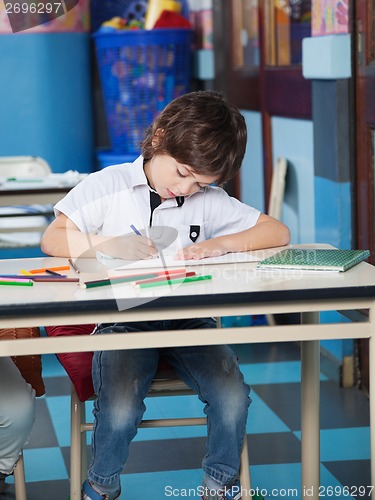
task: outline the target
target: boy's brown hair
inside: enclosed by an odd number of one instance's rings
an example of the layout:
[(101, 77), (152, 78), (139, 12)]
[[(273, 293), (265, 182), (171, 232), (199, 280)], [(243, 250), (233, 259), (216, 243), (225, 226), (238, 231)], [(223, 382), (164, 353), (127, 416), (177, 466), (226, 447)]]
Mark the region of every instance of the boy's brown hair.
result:
[(244, 118), (236, 107), (226, 102), (224, 98), (220, 93), (212, 91), (197, 91), (180, 96), (167, 105), (150, 126), (142, 143), (142, 154), (147, 161), (157, 154), (168, 154), (178, 162), (192, 168), (198, 174), (217, 177), (217, 183), (222, 184), (232, 178), (241, 167), (246, 148), (247, 136), (247, 130)]

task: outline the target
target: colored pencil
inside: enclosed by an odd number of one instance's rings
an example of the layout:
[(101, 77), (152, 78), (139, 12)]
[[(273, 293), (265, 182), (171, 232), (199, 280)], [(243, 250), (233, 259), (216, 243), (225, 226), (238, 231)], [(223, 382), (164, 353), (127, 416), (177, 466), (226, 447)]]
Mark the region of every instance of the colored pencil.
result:
[(20, 270), (20, 274), (28, 276), (30, 276), (32, 273), (26, 270), (22, 269)]
[(45, 274), (31, 275), (30, 277), (34, 282), (37, 278), (39, 280), (44, 279), (51, 280), (49, 279), (53, 278), (57, 280), (63, 280), (68, 278), (68, 276), (64, 274), (65, 275), (55, 273), (57, 274), (56, 275), (50, 274)]
[(193, 271), (189, 272), (181, 272), (175, 273), (171, 271), (171, 273), (164, 276), (160, 276), (155, 278), (148, 279), (136, 281), (134, 285), (139, 285), (145, 283), (150, 283), (174, 279), (181, 277), (189, 277), (194, 276), (197, 274)]
[[(83, 284), (88, 288), (96, 286), (104, 286), (119, 283), (124, 283), (136, 281), (144, 279), (157, 278), (155, 277), (166, 276), (172, 273), (172, 270), (165, 270), (161, 271), (157, 271), (146, 273), (137, 274), (120, 276), (88, 281)], [(173, 273), (181, 273), (185, 272), (185, 269), (178, 269), (173, 271)]]
[(1, 274), (0, 276), (0, 280), (13, 278), (15, 279), (24, 280), (28, 280), (32, 279), (33, 276), (32, 275), (14, 274)]
[[(13, 278), (21, 280), (33, 280), (36, 278), (50, 278), (53, 276), (49, 274), (32, 275), (32, 274), (23, 275), (19, 274), (1, 274), (0, 276), (0, 280), (4, 279)], [(60, 278), (65, 278), (68, 276), (66, 275), (61, 275), (57, 276)]]
[(69, 258), (68, 261), (73, 270), (77, 273), (80, 273), (80, 271), (76, 264), (75, 264), (71, 258)]
[(71, 282), (78, 282), (80, 281), (79, 278), (71, 278), (53, 277), (54, 276), (46, 277), (40, 277), (36, 276), (32, 278), (32, 281), (37, 282), (58, 282), (62, 283)]
[(132, 224), (130, 226), (134, 233), (141, 236), (142, 235), (140, 231)]
[(51, 271), (55, 271), (70, 270), (70, 266), (58, 266), (56, 267), (50, 267), (46, 268), (36, 269), (29, 270), (30, 273), (32, 274), (36, 274), (46, 272), (48, 268)]
[(137, 286), (142, 289), (144, 288), (148, 288), (167, 285), (172, 285), (176, 284), (189, 283), (193, 282), (204, 281), (212, 279), (212, 275), (205, 275), (203, 276), (195, 276), (183, 278), (184, 277), (170, 280), (167, 279), (163, 281), (160, 281), (152, 283), (144, 283)]
[(59, 276), (61, 277), (62, 276), (61, 273), (58, 273), (52, 270), (48, 269), (46, 269), (46, 273), (51, 274), (49, 275)]
[(28, 281), (24, 280), (14, 281), (6, 281), (0, 280), (0, 285), (4, 285), (21, 286), (31, 286), (33, 285), (33, 281), (29, 280)]
[(33, 278), (31, 278), (28, 276), (23, 276), (17, 277), (19, 276), (11, 277), (7, 277), (1, 276), (0, 279), (0, 281), (13, 282), (22, 282), (29, 281)]
[(92, 281), (86, 282), (84, 283), (84, 287), (89, 288), (104, 286), (109, 286), (114, 284), (125, 283), (129, 283), (135, 281), (136, 281), (140, 278), (149, 278), (156, 277), (155, 273), (151, 273), (149, 274), (119, 277)]

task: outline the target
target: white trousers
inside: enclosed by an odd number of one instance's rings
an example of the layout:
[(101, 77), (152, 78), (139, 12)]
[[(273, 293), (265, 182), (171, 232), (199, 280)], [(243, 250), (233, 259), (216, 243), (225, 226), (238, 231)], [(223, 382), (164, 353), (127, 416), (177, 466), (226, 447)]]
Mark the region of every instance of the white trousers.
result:
[(0, 472), (7, 474), (11, 474), (23, 447), (28, 441), (35, 417), (35, 391), (23, 378), (10, 357), (0, 357)]

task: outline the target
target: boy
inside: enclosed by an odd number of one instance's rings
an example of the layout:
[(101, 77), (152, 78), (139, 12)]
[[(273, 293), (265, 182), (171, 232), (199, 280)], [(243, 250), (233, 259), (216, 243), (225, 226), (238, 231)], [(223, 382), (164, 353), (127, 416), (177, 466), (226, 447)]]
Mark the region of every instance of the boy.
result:
[[(112, 257), (134, 260), (150, 258), (157, 252), (152, 240), (143, 235), (152, 226), (172, 227), (178, 231), (181, 245), (177, 258), (195, 259), (235, 252), (285, 245), (289, 242), (289, 230), (280, 222), (232, 198), (222, 189), (211, 184), (221, 185), (234, 176), (241, 166), (246, 147), (247, 133), (244, 119), (237, 108), (227, 103), (219, 93), (208, 91), (199, 91), (184, 95), (171, 102), (158, 116), (150, 127), (142, 144), (142, 155), (134, 163), (112, 166), (91, 175), (72, 190), (55, 208), (57, 216), (42, 237), (42, 249), (46, 254), (68, 257), (95, 257), (97, 250)], [(129, 444), (135, 435), (145, 409), (143, 402), (156, 371), (160, 356), (167, 360), (181, 378), (196, 391), (203, 402), (208, 419), (207, 453), (203, 460), (204, 479), (202, 500), (240, 500), (238, 477), (241, 451), (250, 399), (249, 387), (245, 384), (234, 354), (227, 346), (199, 346), (178, 348), (96, 352), (93, 361), (93, 381), (97, 397), (94, 410), (93, 455), (87, 479), (83, 485), (82, 500), (113, 499), (120, 497), (120, 474), (127, 459)], [(98, 326), (97, 333), (158, 329), (213, 328), (213, 318), (187, 320), (147, 322)], [(132, 225), (142, 230), (142, 235), (135, 234), (130, 229)]]

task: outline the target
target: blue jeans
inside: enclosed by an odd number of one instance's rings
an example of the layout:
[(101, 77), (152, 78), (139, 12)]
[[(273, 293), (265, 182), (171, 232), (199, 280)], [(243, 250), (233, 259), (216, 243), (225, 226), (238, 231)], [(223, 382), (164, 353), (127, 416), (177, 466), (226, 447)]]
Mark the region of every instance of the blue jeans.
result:
[[(207, 451), (202, 463), (203, 471), (223, 485), (229, 485), (239, 476), (240, 458), (250, 400), (249, 396), (250, 388), (245, 382), (239, 368), (236, 356), (229, 346), (219, 346), (202, 346), (109, 351), (95, 352), (93, 360), (93, 381), (97, 398), (94, 405), (94, 426), (92, 438), (92, 460), (88, 473), (88, 479), (112, 491), (119, 483), (119, 475), (122, 471), (128, 457), (130, 443), (137, 433), (137, 425), (141, 422), (145, 409), (144, 400), (157, 370), (160, 356), (165, 360), (188, 385), (197, 392), (199, 399), (205, 404), (204, 411), (208, 419), (208, 428)], [(159, 321), (109, 325), (100, 325), (96, 333), (103, 334), (107, 333), (198, 328), (212, 328), (216, 325), (212, 318), (202, 319)]]

